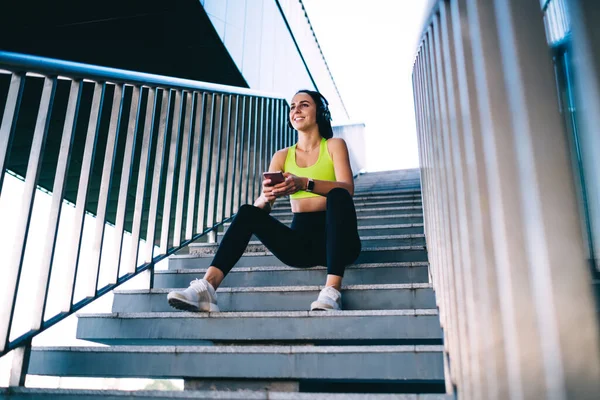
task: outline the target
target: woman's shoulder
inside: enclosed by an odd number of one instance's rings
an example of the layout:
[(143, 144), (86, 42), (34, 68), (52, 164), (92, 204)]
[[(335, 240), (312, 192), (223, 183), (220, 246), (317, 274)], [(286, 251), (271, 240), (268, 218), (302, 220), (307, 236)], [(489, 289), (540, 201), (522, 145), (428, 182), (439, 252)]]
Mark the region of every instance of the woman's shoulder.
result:
[(275, 152), (275, 153), (273, 156), (274, 159), (284, 162), (286, 158), (288, 153), (288, 149), (291, 147), (286, 147), (288, 148), (281, 149)]
[(347, 146), (345, 140), (342, 138), (331, 138), (327, 140), (328, 151), (329, 149), (330, 153), (334, 153), (337, 149), (337, 151), (347, 151)]

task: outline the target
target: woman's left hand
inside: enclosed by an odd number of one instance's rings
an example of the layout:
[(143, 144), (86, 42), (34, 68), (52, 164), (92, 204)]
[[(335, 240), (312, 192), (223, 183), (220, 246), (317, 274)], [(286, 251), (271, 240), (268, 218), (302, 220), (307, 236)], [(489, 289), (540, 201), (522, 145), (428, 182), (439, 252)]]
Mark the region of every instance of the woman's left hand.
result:
[(274, 186), (272, 192), (275, 197), (279, 197), (288, 196), (297, 192), (304, 189), (304, 178), (299, 177), (294, 175), (290, 173), (284, 172), (285, 181), (281, 183)]

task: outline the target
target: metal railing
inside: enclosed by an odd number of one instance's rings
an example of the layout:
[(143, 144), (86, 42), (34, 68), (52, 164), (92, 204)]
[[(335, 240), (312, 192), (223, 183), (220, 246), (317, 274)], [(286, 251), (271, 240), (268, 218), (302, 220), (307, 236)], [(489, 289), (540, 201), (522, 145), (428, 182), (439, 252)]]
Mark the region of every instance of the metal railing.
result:
[[(557, 87), (548, 42), (562, 37), (567, 27), (573, 25), (573, 47), (581, 46), (572, 72), (578, 75), (579, 94), (587, 103), (577, 111), (582, 121), (582, 138), (587, 141), (588, 157), (598, 153), (598, 94), (598, 29), (593, 17), (600, 15), (598, 1), (566, 1), (570, 12), (579, 17), (570, 24), (562, 22), (548, 31), (539, 2), (515, 0), (439, 0), (434, 3), (425, 24), (413, 67), (413, 81), (423, 194), (424, 222), (432, 280), (444, 335), (447, 391), (465, 399), (543, 399), (593, 398), (600, 389), (600, 338), (588, 257), (572, 162), (569, 158), (569, 144), (558, 105)], [(598, 157), (586, 161), (582, 156), (588, 175), (589, 199), (599, 198), (592, 185), (597, 181)], [(564, 2), (553, 0), (540, 3), (554, 12)], [(592, 226), (600, 220), (594, 217), (593, 206), (599, 202), (589, 201)]]
[[(281, 97), (244, 89), (5, 52), (0, 52), (0, 99), (5, 100), (0, 130), (0, 195), (7, 169), (25, 177), (13, 252), (1, 268), (7, 289), (0, 296), (0, 357), (17, 348), (10, 385), (23, 385), (32, 338), (143, 271), (150, 270), (150, 287), (155, 264), (203, 235), (211, 233), (213, 241), (216, 229), (231, 217), (241, 204), (251, 201), (259, 193), (261, 172), (267, 170), (270, 157), (277, 149), (291, 145), (293, 130), (286, 125), (288, 105)], [(51, 191), (52, 199), (40, 269), (40, 280), (34, 288), (33, 322), (29, 331), (10, 341), (35, 195), (37, 186)], [(60, 312), (50, 316), (46, 315), (49, 281), (53, 270), (61, 208), (66, 199), (75, 205), (75, 216), (71, 231), (71, 246), (60, 292)], [(80, 260), (85, 212), (96, 215), (91, 261), (82, 266)], [(105, 240), (105, 226), (113, 224), (116, 232), (111, 255)], [(123, 238), (126, 231), (131, 233), (132, 244), (129, 254), (123, 255)], [(74, 302), (75, 284), (83, 285), (84, 299)], [(85, 283), (77, 282), (79, 269), (87, 269)], [(99, 275), (109, 276), (107, 285), (99, 287)], [(26, 163), (11, 162), (20, 158), (27, 159)], [(112, 256), (108, 263), (102, 256)], [(102, 265), (111, 270), (101, 272)]]

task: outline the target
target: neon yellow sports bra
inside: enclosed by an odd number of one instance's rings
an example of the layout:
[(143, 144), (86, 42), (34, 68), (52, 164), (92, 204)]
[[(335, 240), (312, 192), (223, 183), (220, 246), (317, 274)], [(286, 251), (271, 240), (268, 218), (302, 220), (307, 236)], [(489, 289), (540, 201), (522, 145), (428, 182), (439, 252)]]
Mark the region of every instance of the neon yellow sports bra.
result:
[[(327, 140), (323, 137), (320, 145), (319, 156), (316, 163), (308, 167), (299, 167), (296, 163), (296, 145), (289, 147), (284, 165), (284, 171), (293, 174), (297, 176), (310, 178), (318, 180), (332, 181), (336, 181), (336, 178), (332, 159), (327, 148)], [(305, 198), (316, 197), (321, 195), (301, 190), (289, 196), (292, 200)]]

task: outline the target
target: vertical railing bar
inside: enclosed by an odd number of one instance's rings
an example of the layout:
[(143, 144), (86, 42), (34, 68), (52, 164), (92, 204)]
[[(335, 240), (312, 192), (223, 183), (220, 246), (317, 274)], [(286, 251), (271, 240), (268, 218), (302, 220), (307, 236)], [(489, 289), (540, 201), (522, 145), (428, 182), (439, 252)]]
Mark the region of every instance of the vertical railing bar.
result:
[(281, 147), (280, 133), (281, 129), (280, 125), (281, 113), (280, 100), (275, 100), (273, 105), (274, 107), (274, 127), (273, 132), (275, 140), (274, 141), (274, 147), (272, 153), (274, 153), (280, 149)]
[[(219, 200), (221, 190), (220, 179), (222, 155), (222, 143), (224, 120), (224, 116), (226, 96), (222, 94), (219, 97), (218, 126), (219, 127), (215, 129), (217, 137), (217, 150), (216, 157), (213, 163), (216, 169), (212, 176), (212, 184), (213, 194), (210, 205), (210, 217), (211, 219), (207, 227), (209, 228), (213, 226), (217, 223)], [(215, 234), (215, 232), (211, 232), (211, 236)], [(214, 241), (216, 241), (216, 237), (214, 237)]]
[(103, 169), (99, 194), (95, 223), (95, 236), (91, 251), (92, 254), (88, 279), (86, 290), (84, 293), (86, 297), (95, 297), (97, 290), (97, 285), (99, 277), (101, 263), (103, 242), (106, 224), (106, 216), (108, 200), (110, 195), (112, 183), (112, 173), (117, 151), (117, 144), (122, 114), (122, 109), (125, 96), (125, 88), (121, 85), (115, 85), (113, 99), (108, 136), (103, 165)]
[(95, 158), (96, 144), (99, 132), (106, 89), (106, 83), (95, 83), (85, 145), (81, 167), (77, 196), (70, 241), (73, 245), (70, 247), (65, 276), (62, 287), (59, 293), (62, 293), (61, 311), (65, 313), (71, 311), (72, 304), (74, 295), (80, 255), (84, 223), (85, 211), (89, 190), (89, 184), (93, 170), (93, 166)]
[(293, 133), (291, 128), (287, 125), (289, 125), (289, 110), (286, 102), (282, 102), (283, 112), (283, 117), (282, 126), (283, 130), (282, 135), (284, 135), (285, 139), (285, 148), (289, 147), (293, 145), (292, 137)]
[(470, 258), (467, 252), (467, 236), (466, 205), (463, 170), (461, 163), (461, 145), (458, 135), (460, 128), (458, 119), (452, 116), (459, 115), (460, 110), (457, 106), (455, 89), (456, 81), (456, 68), (453, 63), (455, 56), (454, 44), (451, 38), (453, 24), (449, 8), (449, 3), (442, 3), (440, 7), (440, 16), (439, 35), (441, 39), (440, 48), (440, 55), (443, 62), (443, 68), (439, 71), (443, 82), (442, 87), (445, 93), (445, 133), (448, 179), (451, 233), (453, 238), (453, 261), (451, 277), (454, 288), (454, 319), (456, 323), (456, 330), (458, 348), (456, 356), (458, 360), (460, 379), (459, 386), (465, 397), (473, 397), (472, 387), (471, 364), (469, 360), (472, 340), (469, 336), (467, 325), (469, 323), (466, 304), (471, 293), (465, 282), (466, 272), (470, 267)]
[(182, 91), (177, 89), (175, 96), (175, 103), (173, 111), (173, 122), (171, 131), (169, 155), (168, 164), (166, 174), (166, 182), (163, 207), (162, 220), (162, 228), (159, 248), (161, 254), (166, 253), (169, 247), (169, 237), (171, 222), (171, 207), (173, 198), (175, 166), (179, 151), (179, 140), (181, 132), (180, 122), (183, 111)]
[(281, 100), (276, 100), (275, 103), (275, 109), (277, 113), (277, 117), (275, 119), (276, 134), (275, 151), (281, 150), (283, 148), (283, 144), (281, 140), (281, 121), (282, 117)]
[[(262, 167), (260, 173), (264, 172), (268, 170), (269, 155), (271, 154), (271, 136), (270, 115), (269, 111), (271, 107), (271, 99), (264, 99), (264, 109), (262, 115), (263, 122), (262, 127), (263, 134), (264, 140), (264, 151), (262, 155)], [(259, 183), (261, 182), (263, 177), (259, 178)], [(259, 184), (259, 191), (261, 185)]]
[(52, 193), (52, 202), (50, 208), (44, 246), (39, 273), (40, 277), (36, 292), (36, 299), (30, 311), (34, 318), (30, 330), (38, 331), (42, 325), (44, 317), (49, 287), (50, 278), (52, 271), (60, 218), (67, 180), (67, 175), (70, 163), (72, 145), (74, 140), (81, 97), (82, 81), (72, 81), (70, 89), (58, 159)]
[[(158, 216), (159, 200), (159, 194), (162, 183), (162, 171), (165, 157), (167, 132), (171, 111), (171, 105), (173, 93), (170, 89), (163, 89), (158, 133), (156, 150), (154, 160), (154, 164), (153, 177), (151, 181), (152, 185), (148, 218), (147, 239), (144, 262), (149, 264), (153, 259), (155, 242), (156, 238), (156, 228)], [(150, 279), (152, 284), (153, 272), (154, 266), (150, 271)]]
[(240, 182), (237, 186), (236, 189), (238, 193), (237, 198), (237, 202), (234, 208), (235, 211), (239, 210), (242, 203), (242, 195), (244, 192), (244, 170), (246, 169), (244, 166), (244, 145), (246, 130), (246, 104), (249, 100), (249, 98), (245, 96), (241, 97), (242, 101), (242, 115), (240, 129), (239, 156), (239, 165), (236, 169), (236, 171), (240, 171)]
[(294, 138), (295, 140), (296, 131), (290, 126), (288, 126), (288, 140), (289, 146), (292, 146), (295, 142)]
[(27, 236), (30, 225), (35, 197), (37, 182), (42, 165), (42, 158), (50, 122), (49, 116), (52, 111), (57, 82), (56, 77), (45, 77), (29, 158), (25, 183), (21, 201), (21, 208), (19, 222), (14, 232), (14, 245), (10, 260), (3, 277), (6, 283), (6, 290), (3, 295), (0, 304), (0, 351), (4, 351), (8, 345), (18, 293), (18, 288), (22, 271), (27, 241)]
[(233, 117), (232, 112), (232, 102), (234, 98), (232, 94), (231, 96), (230, 94), (228, 103), (227, 124), (227, 129), (225, 130), (227, 137), (226, 146), (226, 150), (224, 162), (225, 166), (223, 194), (220, 219), (217, 222), (221, 222), (225, 219), (227, 206), (227, 200), (232, 196), (229, 196), (229, 187), (230, 181), (229, 177), (230, 171), (229, 164), (230, 166), (231, 148), (231, 135), (232, 125), (231, 121)]
[(117, 208), (115, 224), (114, 257), (108, 268), (110, 268), (110, 273), (107, 274), (109, 278), (108, 284), (115, 284), (118, 280), (123, 245), (124, 229), (129, 184), (131, 176), (133, 172), (134, 157), (136, 138), (138, 130), (141, 110), (141, 90), (140, 86), (133, 86), (126, 140), (123, 159)]
[(201, 146), (202, 156), (200, 175), (200, 195), (198, 211), (198, 231), (204, 231), (206, 227), (208, 204), (208, 198), (210, 187), (210, 165), (212, 158), (213, 135), (212, 134), (214, 118), (213, 119), (215, 95), (212, 93), (206, 93), (205, 98), (203, 111), (204, 117), (202, 147)]
[(23, 76), (13, 73), (11, 79), (3, 116), (0, 126), (0, 194), (2, 193), (3, 181), (4, 180), (6, 164), (11, 147), (13, 138), (15, 134), (20, 107), (25, 84), (25, 76)]
[[(445, 195), (444, 184), (442, 175), (444, 166), (442, 156), (442, 151), (439, 138), (441, 135), (441, 118), (439, 106), (439, 102), (436, 49), (436, 37), (434, 28), (432, 24), (429, 50), (430, 54), (431, 94), (431, 104), (434, 116), (435, 115), (432, 141), (435, 145), (433, 149), (433, 158), (436, 164), (436, 192), (439, 205), (437, 208), (443, 217), (437, 219), (440, 226), (440, 234), (441, 240), (438, 242), (443, 245), (440, 250), (441, 263), (439, 263), (441, 283), (443, 292), (444, 324), (446, 334), (448, 339), (445, 343), (451, 353), (454, 348), (454, 342), (453, 331), (451, 326), (450, 309), (449, 276), (446, 268), (450, 261), (448, 254), (448, 241), (449, 239), (446, 228), (446, 222), (447, 214), (445, 204)], [(454, 380), (454, 375), (450, 377)]]
[(277, 139), (277, 133), (276, 116), (277, 118), (275, 100), (270, 99), (270, 105), (268, 114), (269, 128), (268, 132), (269, 140), (269, 150), (267, 154), (267, 168), (264, 170), (267, 171), (270, 163), (271, 158), (275, 151)]
[(206, 161), (205, 165), (206, 167), (204, 183), (205, 181), (204, 194), (204, 221), (203, 227), (210, 228), (213, 222), (211, 219), (212, 211), (210, 207), (212, 203), (210, 198), (211, 188), (213, 181), (212, 167), (213, 159), (213, 151), (215, 135), (215, 122), (217, 109), (215, 103), (217, 100), (217, 96), (213, 93), (211, 93), (211, 104), (209, 126), (209, 141), (207, 146)]
[(258, 188), (253, 197), (257, 197), (261, 187), (260, 183), (262, 180), (262, 172), (263, 172), (269, 169), (265, 166), (267, 157), (268, 145), (268, 130), (266, 114), (268, 107), (269, 99), (263, 98), (261, 104), (260, 123), (260, 127), (259, 131), (261, 143), (259, 156), (260, 164), (260, 170), (256, 172), (259, 174), (254, 178)]
[(445, 327), (446, 321), (446, 315), (444, 281), (444, 277), (441, 271), (442, 261), (442, 251), (441, 246), (443, 246), (439, 224), (440, 220), (439, 212), (440, 212), (438, 189), (436, 169), (437, 167), (437, 161), (435, 157), (435, 146), (433, 142), (433, 137), (435, 130), (435, 112), (433, 104), (433, 89), (432, 74), (431, 70), (432, 66), (432, 46), (431, 29), (429, 29), (426, 38), (424, 55), (425, 59), (426, 100), (426, 105), (428, 110), (427, 115), (433, 116), (427, 120), (427, 140), (429, 144), (428, 149), (430, 164), (431, 192), (430, 196), (435, 202), (434, 213), (432, 229), (434, 234), (435, 242), (430, 245), (432, 252), (433, 259), (431, 263), (433, 267), (435, 280), (434, 283), (440, 295), (438, 301), (440, 312), (440, 320), (443, 327)]
[(186, 92), (186, 111), (185, 115), (182, 148), (179, 171), (178, 193), (177, 198), (174, 235), (173, 244), (174, 247), (179, 247), (181, 243), (183, 219), (183, 211), (185, 203), (185, 188), (190, 162), (189, 156), (190, 152), (191, 134), (192, 134), (191, 129), (192, 111), (195, 105), (195, 99), (191, 92)]
[(249, 105), (248, 109), (249, 113), (248, 128), (248, 140), (247, 151), (248, 159), (247, 168), (245, 168), (246, 174), (246, 178), (244, 198), (244, 203), (248, 203), (250, 186), (251, 165), (252, 161), (250, 157), (251, 157), (252, 133), (253, 131), (252, 126), (253, 122), (254, 110), (253, 106), (255, 105), (256, 101), (256, 97), (249, 97)]
[(257, 97), (256, 116), (254, 122), (254, 153), (252, 171), (252, 190), (249, 196), (248, 202), (250, 201), (255, 197), (256, 193), (257, 177), (258, 173), (260, 173), (259, 169), (260, 161), (260, 157), (262, 154), (262, 138), (261, 134), (262, 120), (262, 109), (263, 99)]
[[(223, 155), (223, 149), (225, 137), (226, 134), (228, 139), (231, 104), (231, 95), (222, 95), (220, 109), (222, 110), (220, 120), (220, 124), (218, 146), (218, 157), (216, 179), (216, 186), (215, 197), (216, 201), (214, 213), (215, 217), (213, 221), (213, 224), (223, 221), (223, 211), (222, 203), (226, 193), (226, 188), (227, 178), (226, 174), (220, 175), (223, 170), (223, 164), (227, 165), (228, 160)], [(223, 182), (221, 182), (221, 176), (223, 177)], [(225, 107), (226, 101), (228, 105)]]
[(231, 194), (231, 201), (228, 216), (232, 216), (234, 214), (235, 204), (237, 198), (237, 194), (239, 190), (238, 186), (236, 186), (237, 181), (238, 159), (239, 158), (238, 149), (239, 133), (238, 135), (239, 125), (240, 102), (244, 98), (239, 95), (236, 95), (235, 118), (233, 132), (234, 136), (233, 145), (233, 162), (232, 171)]
[[(141, 227), (143, 216), (143, 207), (144, 201), (147, 191), (146, 181), (149, 171), (149, 163), (153, 140), (153, 134), (155, 125), (156, 109), (158, 100), (157, 93), (157, 88), (149, 88), (147, 100), (146, 113), (138, 173), (134, 212), (132, 224), (132, 243), (129, 257), (123, 272), (128, 275), (135, 272), (137, 265), (139, 253), (139, 245), (141, 234)], [(147, 236), (146, 240), (152, 243), (152, 238)]]
[(451, 167), (447, 152), (447, 128), (446, 95), (444, 83), (443, 69), (444, 59), (442, 58), (440, 32), (441, 17), (438, 13), (433, 20), (433, 33), (435, 38), (434, 53), (435, 84), (434, 93), (439, 124), (438, 143), (442, 144), (438, 148), (438, 155), (441, 169), (440, 170), (442, 201), (444, 240), (447, 245), (445, 253), (446, 261), (444, 272), (446, 278), (447, 306), (447, 327), (450, 350), (449, 354), (456, 356), (452, 364), (452, 380), (456, 385), (461, 385), (463, 377), (463, 371), (460, 357), (461, 351), (461, 342), (458, 333), (458, 317), (456, 308), (457, 300), (457, 294), (454, 269), (458, 261), (455, 254), (456, 236), (454, 230), (454, 217), (452, 203), (454, 199), (454, 191), (449, 171)]
[(273, 143), (272, 154), (273, 154), (281, 148), (280, 133), (280, 120), (281, 116), (280, 113), (279, 100), (273, 100), (273, 118), (272, 122), (273, 126), (273, 135), (274, 139)]
[(194, 134), (194, 138), (192, 150), (192, 160), (189, 189), (190, 199), (188, 203), (187, 223), (186, 234), (186, 240), (190, 240), (193, 236), (195, 232), (199, 231), (201, 227), (194, 228), (194, 218), (196, 210), (196, 205), (198, 201), (198, 192), (199, 168), (201, 162), (202, 150), (203, 145), (202, 140), (204, 120), (204, 114), (203, 110), (204, 106), (204, 95), (198, 92), (194, 92), (195, 116), (195, 120), (193, 128)]

